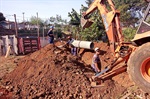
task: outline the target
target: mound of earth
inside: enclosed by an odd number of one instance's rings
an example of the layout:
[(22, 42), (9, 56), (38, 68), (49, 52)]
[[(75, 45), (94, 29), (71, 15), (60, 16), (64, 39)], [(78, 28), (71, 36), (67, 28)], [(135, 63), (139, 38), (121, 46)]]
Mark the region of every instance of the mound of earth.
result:
[[(113, 56), (112, 52), (111, 52), (109, 47), (108, 44), (109, 43), (98, 42), (94, 42), (94, 46), (97, 47), (101, 48), (100, 49), (100, 57), (102, 68), (101, 68), (102, 70), (106, 68), (105, 67), (111, 64), (114, 59)], [(133, 85), (133, 82), (131, 81), (130, 80), (127, 73), (125, 72), (123, 73), (122, 73), (118, 75), (113, 77), (112, 79), (118, 83), (125, 87), (129, 87)], [(90, 66), (92, 59), (92, 58), (94, 54), (94, 50), (80, 49), (79, 54), (81, 55), (81, 59), (88, 65), (86, 66)]]
[[(3, 85), (8, 87), (6, 87), (9, 92), (12, 92), (12, 98), (18, 99), (23, 98), (32, 99), (36, 99), (40, 98), (41, 99), (74, 99), (114, 99), (122, 97), (121, 95), (125, 93), (127, 89), (127, 87), (125, 87), (121, 84), (117, 83), (114, 79), (112, 79), (105, 81), (104, 86), (103, 86), (96, 88), (91, 87), (89, 78), (94, 74), (89, 64), (90, 64), (91, 60), (90, 60), (94, 53), (94, 52), (89, 50), (85, 51), (84, 49), (80, 49), (79, 54), (80, 52), (81, 57), (73, 56), (72, 56), (68, 50), (61, 50), (57, 47), (53, 47), (53, 45), (48, 45), (43, 48), (42, 49), (31, 54), (26, 56), (20, 60), (16, 69), (11, 72), (3, 77)], [(107, 44), (99, 43), (95, 43), (95, 45), (100, 47), (102, 51), (101, 55), (101, 59), (105, 61), (101, 63), (104, 65), (104, 66), (108, 64), (112, 61), (112, 58), (110, 54), (109, 48)], [(123, 74), (122, 78), (119, 78), (120, 80), (123, 79), (124, 81), (128, 81), (124, 79), (126, 77)], [(129, 82), (125, 82), (124, 83), (128, 83)]]
[[(98, 44), (98, 42), (96, 43), (95, 41), (94, 45), (95, 47), (99, 47), (100, 49), (100, 55), (101, 63), (103, 67), (108, 65), (109, 64), (110, 64), (113, 59), (113, 57), (110, 51), (108, 44), (106, 43), (99, 42)], [(82, 58), (82, 59), (85, 63), (90, 65), (92, 60), (92, 58), (95, 52), (93, 51), (95, 50), (81, 49), (80, 49), (79, 53)]]

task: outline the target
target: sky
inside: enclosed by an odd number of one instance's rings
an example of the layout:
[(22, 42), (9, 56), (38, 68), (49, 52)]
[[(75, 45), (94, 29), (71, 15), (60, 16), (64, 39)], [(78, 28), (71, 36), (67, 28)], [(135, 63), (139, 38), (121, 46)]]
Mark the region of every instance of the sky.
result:
[(45, 20), (52, 16), (61, 15), (62, 19), (66, 19), (69, 20), (70, 18), (68, 16), (68, 12), (71, 12), (73, 7), (78, 13), (82, 3), (85, 6), (87, 6), (85, 2), (87, 0), (0, 0), (0, 13), (1, 11), (6, 19), (7, 20), (14, 21), (14, 16), (12, 15), (16, 14), (16, 18), (18, 22), (22, 22), (23, 20), (23, 15), (25, 21), (29, 21), (32, 16), (37, 16), (37, 12), (38, 13), (38, 17), (44, 20)]

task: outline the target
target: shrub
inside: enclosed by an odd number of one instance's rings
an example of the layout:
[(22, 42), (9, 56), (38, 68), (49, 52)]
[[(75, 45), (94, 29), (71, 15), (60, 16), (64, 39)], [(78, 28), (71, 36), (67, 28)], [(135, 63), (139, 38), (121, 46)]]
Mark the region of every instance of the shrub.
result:
[(134, 28), (127, 28), (123, 30), (124, 39), (127, 43), (128, 42), (132, 39), (133, 39), (136, 32), (136, 29)]

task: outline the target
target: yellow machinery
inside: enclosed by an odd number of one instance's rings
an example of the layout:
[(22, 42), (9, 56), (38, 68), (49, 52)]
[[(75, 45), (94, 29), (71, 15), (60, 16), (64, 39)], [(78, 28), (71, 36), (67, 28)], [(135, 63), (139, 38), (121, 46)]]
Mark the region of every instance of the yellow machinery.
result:
[[(123, 71), (127, 69), (129, 75), (132, 80), (144, 91), (149, 93), (150, 91), (150, 23), (147, 21), (150, 20), (150, 3), (149, 3), (147, 8), (145, 12), (145, 15), (142, 21), (134, 38), (131, 43), (125, 42), (124, 41), (120, 24), (119, 15), (120, 17), (120, 12), (116, 10), (112, 0), (94, 0), (92, 4), (90, 6), (84, 14), (83, 12), (82, 24), (80, 25), (84, 28), (85, 28), (89, 27), (92, 23), (88, 18), (87, 20), (88, 15), (95, 11), (97, 8), (100, 12), (100, 14), (102, 18), (108, 38), (110, 44), (110, 48), (114, 55), (114, 62), (113, 62), (98, 74), (97, 75), (92, 77), (94, 81), (96, 78), (96, 82), (99, 78), (99, 80), (105, 80), (109, 78), (110, 76), (117, 75), (118, 73)], [(108, 10), (106, 6), (106, 4), (107, 2), (111, 9), (112, 10)], [(122, 66), (119, 66), (120, 63), (123, 63)], [(147, 2), (150, 2), (150, 1), (150, 0), (147, 0)]]

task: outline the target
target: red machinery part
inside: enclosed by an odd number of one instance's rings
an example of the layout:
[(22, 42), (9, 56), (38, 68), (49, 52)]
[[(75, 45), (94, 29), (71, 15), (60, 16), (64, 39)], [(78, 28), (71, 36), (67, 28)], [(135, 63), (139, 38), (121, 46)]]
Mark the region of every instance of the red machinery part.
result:
[(150, 56), (149, 58), (145, 59), (141, 65), (141, 69), (140, 67), (141, 73), (143, 77), (146, 81), (150, 82)]

